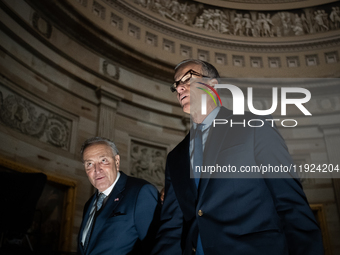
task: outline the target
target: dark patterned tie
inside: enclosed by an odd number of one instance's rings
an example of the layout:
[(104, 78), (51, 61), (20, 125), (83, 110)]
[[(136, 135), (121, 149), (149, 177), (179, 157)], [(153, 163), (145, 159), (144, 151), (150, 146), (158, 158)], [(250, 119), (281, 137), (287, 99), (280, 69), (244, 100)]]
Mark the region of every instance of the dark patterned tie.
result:
[[(194, 159), (193, 157), (194, 167), (193, 171), (196, 185), (197, 189), (199, 185), (201, 172), (198, 169), (201, 169), (203, 166), (203, 146), (202, 129), (204, 125), (202, 124), (197, 124), (194, 141)], [(198, 237), (196, 251), (196, 255), (204, 255), (200, 233), (198, 233)], [(197, 171), (196, 171), (196, 167), (197, 165)]]
[(197, 189), (199, 184), (201, 172), (198, 170), (201, 170), (203, 163), (203, 151), (202, 132), (203, 124), (197, 124), (196, 130), (195, 131), (194, 144), (194, 148), (193, 167), (193, 172), (195, 180), (196, 185)]
[(102, 207), (103, 202), (106, 197), (107, 196), (103, 193), (100, 193), (97, 203), (97, 211), (101, 209), (100, 208)]
[(86, 252), (88, 246), (89, 240), (92, 230), (94, 224), (93, 223), (94, 219), (94, 214), (95, 214), (94, 210), (98, 211), (102, 206), (104, 200), (106, 196), (105, 194), (101, 193), (100, 193), (97, 199), (97, 201), (94, 205), (91, 210), (90, 215), (88, 222), (91, 224), (86, 235), (85, 241), (84, 244), (84, 251)]

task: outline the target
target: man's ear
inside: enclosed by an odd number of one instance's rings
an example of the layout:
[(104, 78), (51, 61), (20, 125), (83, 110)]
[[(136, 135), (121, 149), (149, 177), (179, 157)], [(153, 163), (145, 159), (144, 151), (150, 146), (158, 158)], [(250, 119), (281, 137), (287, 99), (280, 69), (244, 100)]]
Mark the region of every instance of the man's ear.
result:
[(215, 87), (216, 84), (218, 84), (218, 80), (214, 78), (215, 79), (211, 79), (209, 82), (209, 85), (213, 87)]
[(117, 171), (119, 171), (120, 165), (120, 157), (121, 156), (118, 155), (114, 156), (115, 162), (114, 163), (116, 166)]

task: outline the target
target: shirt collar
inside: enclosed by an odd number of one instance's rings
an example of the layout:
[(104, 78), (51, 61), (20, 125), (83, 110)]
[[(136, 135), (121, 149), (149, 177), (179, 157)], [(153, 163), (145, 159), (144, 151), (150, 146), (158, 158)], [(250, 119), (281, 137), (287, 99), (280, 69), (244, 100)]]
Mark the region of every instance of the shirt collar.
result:
[[(203, 131), (210, 127), (213, 121), (216, 117), (220, 109), (220, 107), (217, 107), (213, 109), (209, 114), (203, 121), (201, 124), (203, 125), (202, 130)], [(193, 122), (193, 128), (196, 129), (197, 125), (197, 123)]]
[(118, 170), (116, 180), (114, 182), (111, 186), (104, 191), (102, 193), (106, 195), (107, 196), (109, 195), (117, 182), (120, 176), (120, 172)]

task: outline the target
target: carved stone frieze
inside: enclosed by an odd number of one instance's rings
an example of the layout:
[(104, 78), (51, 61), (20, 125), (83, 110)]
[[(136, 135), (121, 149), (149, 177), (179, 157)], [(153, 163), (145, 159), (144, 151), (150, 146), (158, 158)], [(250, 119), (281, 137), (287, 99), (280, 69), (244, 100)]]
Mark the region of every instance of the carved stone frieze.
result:
[(10, 90), (1, 84), (0, 85), (0, 123), (12, 129), (20, 132), (26, 135), (36, 138), (40, 141), (47, 143), (64, 150), (69, 150), (70, 144), (70, 136), (72, 124), (71, 121), (32, 102)]
[(272, 4), (283, 3), (300, 2), (304, 0), (228, 0), (228, 2), (246, 3), (257, 4)]
[[(201, 45), (228, 50), (232, 50), (258, 52), (273, 52), (300, 51), (303, 49), (315, 49), (339, 45), (340, 38), (334, 37), (310, 40), (307, 36), (302, 40), (297, 38), (296, 43), (292, 42), (286, 43), (279, 40), (276, 41), (271, 38), (270, 43), (251, 41), (247, 40), (246, 37), (275, 37), (296, 36), (308, 34), (322, 33), (332, 30), (336, 30), (340, 29), (340, 19), (339, 6), (335, 4), (331, 4), (297, 10), (274, 12), (242, 11), (223, 8), (218, 9), (214, 6), (203, 5), (196, 2), (179, 2), (178, 0), (158, 1), (154, 1), (134, 0), (134, 3), (140, 6), (135, 8), (126, 2), (118, 0), (101, 0), (116, 10), (140, 23), (173, 37)], [(139, 8), (146, 8), (154, 12), (159, 14), (164, 21), (159, 20), (148, 14), (137, 9)], [(188, 30), (183, 29), (174, 26), (167, 23), (168, 19), (186, 25)], [(231, 35), (243, 38), (242, 43), (233, 41), (235, 37), (227, 36)], [(202, 34), (192, 31), (192, 27), (201, 28)], [(183, 18), (183, 12), (187, 12), (191, 18)], [(163, 10), (163, 13), (157, 10)]]
[[(165, 0), (161, 1), (133, 0), (134, 3), (142, 7), (150, 10), (162, 17), (185, 25), (198, 28), (206, 31), (223, 34), (230, 34), (242, 36), (261, 37), (273, 37), (290, 36), (317, 33), (340, 28), (340, 10), (339, 4), (327, 4), (308, 8), (285, 11), (248, 11), (225, 8), (219, 8), (215, 6), (184, 0)], [(111, 2), (114, 0), (102, 0)]]

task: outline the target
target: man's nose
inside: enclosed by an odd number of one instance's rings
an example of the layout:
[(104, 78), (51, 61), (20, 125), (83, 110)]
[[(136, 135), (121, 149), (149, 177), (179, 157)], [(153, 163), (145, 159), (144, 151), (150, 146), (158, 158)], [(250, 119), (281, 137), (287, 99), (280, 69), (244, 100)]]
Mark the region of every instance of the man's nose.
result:
[(185, 90), (185, 84), (184, 83), (180, 83), (176, 88), (176, 90), (178, 93), (184, 90)]
[(102, 170), (102, 164), (100, 162), (96, 162), (95, 165), (95, 170), (94, 168), (95, 172), (97, 172)]

